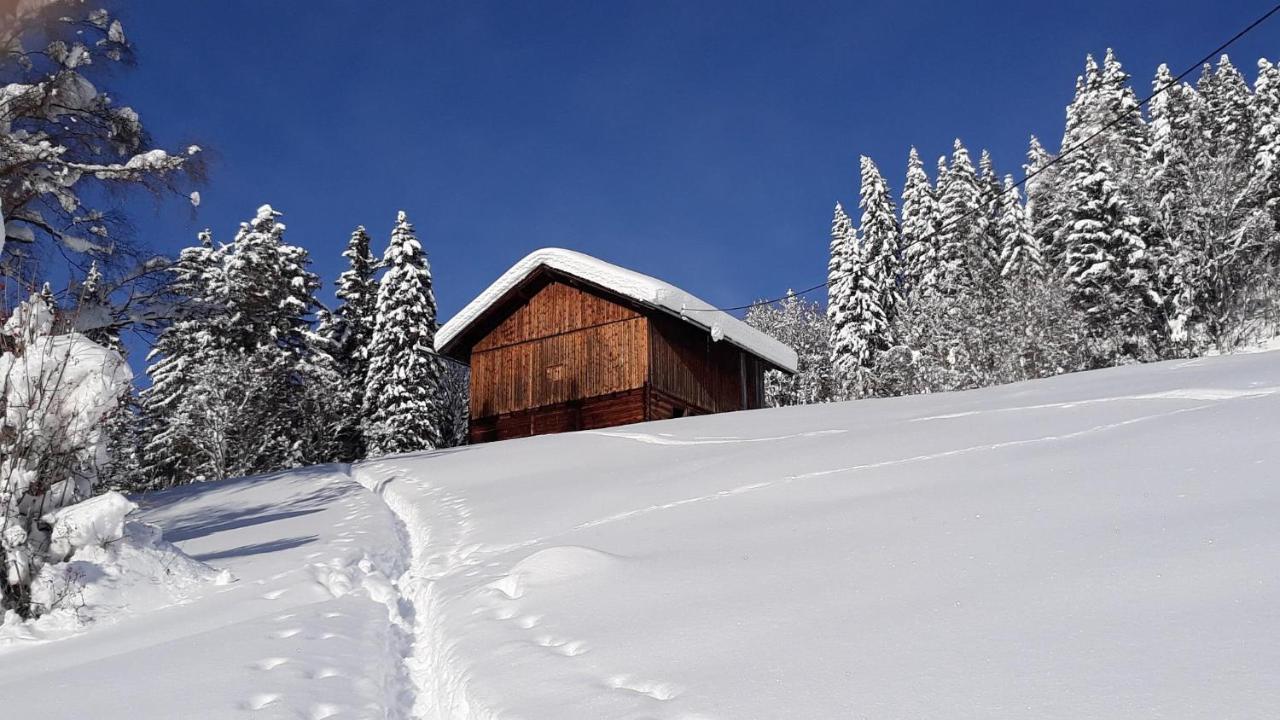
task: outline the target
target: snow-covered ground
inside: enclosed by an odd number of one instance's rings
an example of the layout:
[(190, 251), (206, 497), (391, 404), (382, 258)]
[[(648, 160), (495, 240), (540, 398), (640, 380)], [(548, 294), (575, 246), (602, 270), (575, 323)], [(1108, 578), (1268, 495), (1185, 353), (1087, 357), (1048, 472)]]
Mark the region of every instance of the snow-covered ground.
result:
[(1122, 368), (966, 393), (730, 414), (507, 442), (455, 450), (194, 487), (149, 498), (141, 515), (194, 557), (237, 576), (230, 585), (205, 584), (181, 605), (91, 626), (68, 639), (16, 641), (0, 648), (0, 696), (17, 717), (588, 718), (1280, 718), (1280, 355), (1273, 352)]

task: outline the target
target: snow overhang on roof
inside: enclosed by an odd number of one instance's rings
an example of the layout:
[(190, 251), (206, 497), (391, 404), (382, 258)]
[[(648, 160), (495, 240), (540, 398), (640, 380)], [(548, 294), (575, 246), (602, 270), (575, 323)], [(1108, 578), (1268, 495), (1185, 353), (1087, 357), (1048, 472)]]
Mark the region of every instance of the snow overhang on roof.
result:
[(578, 252), (557, 248), (542, 248), (525, 256), (443, 326), (436, 335), (436, 349), (442, 352), (527, 278), (540, 268), (545, 267), (683, 319), (709, 332), (714, 340), (729, 342), (787, 372), (797, 372), (797, 356), (793, 349), (679, 288), (652, 277), (614, 265)]

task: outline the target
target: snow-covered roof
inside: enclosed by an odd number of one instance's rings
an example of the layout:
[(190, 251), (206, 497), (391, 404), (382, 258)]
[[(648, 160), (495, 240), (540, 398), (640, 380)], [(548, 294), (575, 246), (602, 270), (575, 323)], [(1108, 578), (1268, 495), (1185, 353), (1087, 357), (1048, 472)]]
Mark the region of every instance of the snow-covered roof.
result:
[(793, 349), (685, 291), (661, 280), (608, 263), (583, 253), (557, 248), (542, 248), (529, 254), (514, 265), (442, 327), (436, 335), (436, 349), (443, 350), (539, 268), (544, 267), (563, 273), (595, 286), (681, 318), (708, 331), (714, 340), (729, 342), (789, 372), (796, 372), (797, 356)]

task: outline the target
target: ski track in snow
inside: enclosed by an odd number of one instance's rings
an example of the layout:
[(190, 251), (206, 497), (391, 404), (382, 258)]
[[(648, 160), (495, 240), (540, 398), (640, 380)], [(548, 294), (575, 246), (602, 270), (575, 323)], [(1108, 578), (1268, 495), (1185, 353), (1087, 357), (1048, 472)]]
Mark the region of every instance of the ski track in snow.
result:
[(968, 411), (937, 415), (911, 419), (909, 422), (922, 422), (953, 419), (998, 413), (1008, 413), (1047, 409), (1068, 409), (1098, 404), (1125, 401), (1160, 400), (1211, 400), (1215, 401), (1259, 397), (1280, 393), (1280, 387), (1261, 387), (1241, 390), (1216, 388), (1182, 389), (1155, 393), (1096, 398), (1083, 400)]
[(815, 437), (844, 434), (850, 431), (843, 429), (828, 429), (787, 435), (752, 438), (730, 437), (698, 437), (686, 439), (675, 437), (669, 434), (660, 434), (607, 430), (596, 430), (582, 431), (583, 435), (594, 435), (631, 440), (648, 444), (674, 446), (737, 444), (768, 442), (774, 442), (807, 437)]
[[(925, 462), (969, 454), (1074, 439), (1152, 420), (1215, 407), (1220, 402), (1210, 402), (1191, 407), (1137, 417), (1062, 434), (993, 443), (981, 444), (937, 452), (804, 473), (769, 481), (762, 481), (743, 485), (709, 494), (695, 496), (620, 512), (578, 524), (560, 533), (501, 546), (485, 546), (486, 553), (499, 554), (546, 543), (572, 533), (624, 521), (654, 513), (694, 504), (725, 499), (769, 489), (797, 481)], [(600, 431), (592, 434), (604, 435), (651, 443), (656, 436), (640, 433), (615, 433)], [(788, 439), (830, 434), (834, 431), (826, 430), (770, 438), (748, 439), (738, 442), (750, 442)], [(1263, 397), (1279, 390), (1230, 394), (1224, 391), (1223, 398), (1228, 399)], [(664, 437), (657, 444), (677, 444)], [(1066, 404), (1048, 404), (1040, 407), (1058, 407)], [(1172, 393), (1164, 395), (1172, 398)]]

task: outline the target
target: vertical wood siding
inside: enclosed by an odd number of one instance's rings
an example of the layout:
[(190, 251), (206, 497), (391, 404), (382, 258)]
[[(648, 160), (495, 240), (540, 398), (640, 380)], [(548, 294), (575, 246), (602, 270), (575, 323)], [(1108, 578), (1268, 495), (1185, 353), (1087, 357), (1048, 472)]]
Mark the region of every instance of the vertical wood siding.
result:
[(643, 387), (647, 375), (648, 345), (647, 319), (632, 309), (606, 300), (592, 293), (554, 281), (538, 291), (473, 348), (471, 360), (472, 393), (471, 418), (483, 418)]
[[(689, 405), (691, 410), (713, 413), (744, 409), (742, 401), (743, 365), (738, 348), (725, 342), (714, 342), (708, 333), (676, 319), (656, 316), (651, 320), (651, 381), (655, 389)], [(749, 395), (747, 407), (751, 407)]]

